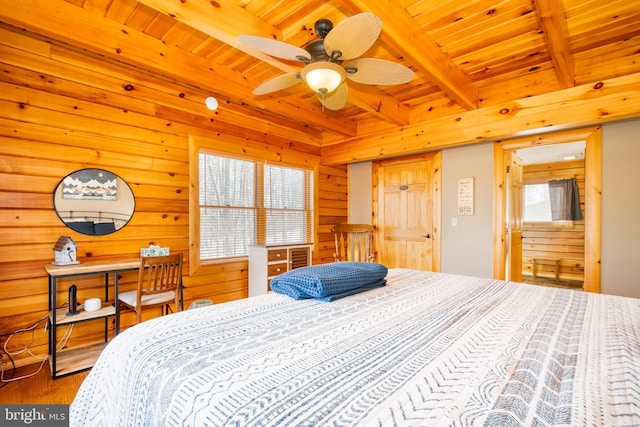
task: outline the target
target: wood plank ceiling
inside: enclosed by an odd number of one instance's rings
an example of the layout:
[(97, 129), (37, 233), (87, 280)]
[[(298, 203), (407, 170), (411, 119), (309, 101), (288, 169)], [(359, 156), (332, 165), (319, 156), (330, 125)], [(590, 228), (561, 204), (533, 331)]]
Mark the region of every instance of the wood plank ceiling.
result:
[[(597, 81), (640, 72), (640, 0), (632, 0), (437, 0), (30, 0), (15, 2), (0, 15), (2, 21), (182, 82), (219, 98), (221, 105), (219, 114), (253, 115), (272, 123), (276, 133), (316, 145), (329, 144), (376, 130), (413, 124), (430, 118), (454, 114)], [(267, 79), (301, 68), (302, 64), (274, 58), (241, 44), (236, 37), (241, 34), (261, 35), (301, 46), (315, 39), (314, 24), (317, 19), (328, 18), (335, 24), (360, 11), (374, 12), (383, 22), (380, 38), (363, 57), (387, 59), (410, 67), (416, 74), (410, 83), (392, 86), (370, 86), (349, 82), (349, 102), (341, 111), (323, 110), (315, 95), (303, 84), (268, 95), (253, 95), (251, 91)], [(52, 23), (58, 15), (64, 23), (75, 23), (73, 31), (61, 31), (63, 24)]]

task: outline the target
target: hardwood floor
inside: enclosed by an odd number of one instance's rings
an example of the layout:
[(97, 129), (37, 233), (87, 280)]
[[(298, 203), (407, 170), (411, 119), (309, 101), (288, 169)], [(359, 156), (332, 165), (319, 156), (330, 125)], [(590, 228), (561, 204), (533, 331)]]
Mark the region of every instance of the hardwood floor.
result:
[[(46, 362), (42, 369), (36, 375), (6, 383), (0, 383), (0, 403), (7, 404), (70, 404), (74, 398), (84, 378), (88, 375), (89, 371), (85, 371), (57, 379), (52, 379), (48, 362)], [(38, 369), (36, 365), (32, 365), (17, 369), (13, 378), (28, 375)], [(10, 373), (5, 371), (3, 378), (6, 380)]]
[(577, 290), (582, 290), (583, 281), (568, 280), (559, 280), (557, 281), (552, 278), (537, 276), (539, 277), (534, 278), (531, 276), (527, 276), (523, 275), (522, 279), (522, 283), (532, 284), (536, 285), (545, 286), (565, 288)]

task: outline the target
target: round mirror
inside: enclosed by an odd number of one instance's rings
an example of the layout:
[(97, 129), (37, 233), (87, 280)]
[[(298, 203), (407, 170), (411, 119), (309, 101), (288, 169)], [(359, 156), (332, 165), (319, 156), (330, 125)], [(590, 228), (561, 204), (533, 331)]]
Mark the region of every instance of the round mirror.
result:
[(130, 221), (135, 209), (135, 200), (132, 190), (126, 182), (114, 173), (99, 169), (83, 169), (72, 173), (63, 178), (56, 188), (53, 199), (55, 212), (67, 227), (86, 235), (104, 235), (112, 233), (122, 228)]

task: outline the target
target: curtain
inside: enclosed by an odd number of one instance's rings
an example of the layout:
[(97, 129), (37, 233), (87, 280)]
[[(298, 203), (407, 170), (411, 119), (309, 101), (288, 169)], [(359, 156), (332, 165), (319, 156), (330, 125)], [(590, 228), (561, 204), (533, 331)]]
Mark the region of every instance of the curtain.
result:
[(580, 204), (577, 181), (574, 177), (570, 179), (552, 180), (548, 182), (551, 208), (552, 221), (565, 220), (583, 220)]

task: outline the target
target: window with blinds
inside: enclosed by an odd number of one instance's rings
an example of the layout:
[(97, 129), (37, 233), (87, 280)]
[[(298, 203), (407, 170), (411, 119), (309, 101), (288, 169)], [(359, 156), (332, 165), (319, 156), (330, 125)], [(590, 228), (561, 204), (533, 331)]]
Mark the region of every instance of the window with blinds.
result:
[(263, 162), (222, 156), (200, 151), (199, 158), (200, 258), (204, 260), (248, 255), (248, 246), (254, 244), (266, 244), (270, 245), (310, 243), (313, 239), (313, 172), (307, 169), (270, 165)]

